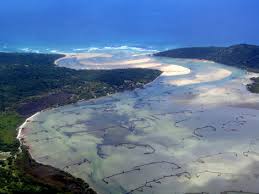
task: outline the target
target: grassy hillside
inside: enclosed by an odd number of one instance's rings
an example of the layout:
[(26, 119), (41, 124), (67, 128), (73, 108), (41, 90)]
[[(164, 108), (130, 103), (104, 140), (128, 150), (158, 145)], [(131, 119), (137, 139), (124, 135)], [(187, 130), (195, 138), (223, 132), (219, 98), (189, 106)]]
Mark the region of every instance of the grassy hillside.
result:
[(16, 140), (17, 133), (15, 129), (23, 122), (23, 119), (16, 113), (11, 113), (0, 112), (0, 150), (3, 152), (10, 152), (15, 153), (19, 144), (18, 140)]

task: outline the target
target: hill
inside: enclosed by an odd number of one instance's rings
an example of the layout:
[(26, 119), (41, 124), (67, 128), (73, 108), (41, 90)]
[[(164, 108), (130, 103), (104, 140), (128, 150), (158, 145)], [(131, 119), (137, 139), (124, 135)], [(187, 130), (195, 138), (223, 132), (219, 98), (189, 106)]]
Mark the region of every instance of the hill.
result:
[(254, 45), (241, 44), (228, 47), (201, 47), (183, 48), (171, 50), (166, 51), (155, 54), (155, 56), (171, 57), (176, 58), (182, 58), (201, 59), (210, 60), (215, 62), (238, 67), (243, 68), (247, 68), (248, 70), (255, 71), (259, 71), (259, 46)]
[[(235, 45), (228, 47), (201, 47), (183, 48), (175, 49), (162, 52), (155, 54), (155, 56), (165, 57), (180, 58), (195, 59), (208, 60), (223, 64), (245, 69), (249, 71), (255, 72), (259, 72), (259, 46), (254, 45), (242, 44)], [(247, 88), (252, 92), (259, 93), (259, 78), (252, 78), (253, 84), (249, 84)]]

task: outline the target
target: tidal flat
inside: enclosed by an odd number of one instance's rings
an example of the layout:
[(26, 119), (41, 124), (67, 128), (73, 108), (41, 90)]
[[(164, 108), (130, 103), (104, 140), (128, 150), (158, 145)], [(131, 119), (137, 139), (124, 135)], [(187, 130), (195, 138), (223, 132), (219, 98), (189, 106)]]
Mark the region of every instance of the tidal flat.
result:
[(237, 191), (258, 192), (259, 186), (259, 95), (247, 92), (246, 85), (254, 75), (243, 70), (207, 61), (164, 58), (133, 54), (122, 55), (115, 51), (110, 53), (86, 54), (71, 54), (57, 61), (55, 65), (77, 69), (106, 69), (137, 68), (148, 68), (157, 69), (163, 72), (156, 80), (140, 89), (116, 94), (87, 101), (82, 101), (69, 105), (48, 110), (42, 111), (24, 124), (18, 138), (28, 147), (32, 157), (38, 162), (58, 168), (84, 180), (99, 193), (124, 194), (153, 193), (158, 194), (187, 193), (219, 193), (229, 191)]

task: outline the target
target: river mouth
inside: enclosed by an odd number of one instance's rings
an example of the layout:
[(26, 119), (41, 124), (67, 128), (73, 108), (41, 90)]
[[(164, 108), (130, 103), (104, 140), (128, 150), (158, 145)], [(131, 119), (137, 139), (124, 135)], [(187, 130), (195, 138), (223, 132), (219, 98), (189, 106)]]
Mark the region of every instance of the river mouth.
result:
[(41, 112), (33, 117), (31, 121), (26, 123), (26, 131), (22, 131), (21, 135), (32, 156), (37, 161), (61, 169), (85, 180), (99, 193), (125, 194), (130, 193), (153, 193), (162, 194), (200, 192), (218, 193), (231, 190), (239, 191), (244, 190), (251, 192), (257, 192), (259, 183), (258, 175), (259, 157), (259, 112), (256, 106), (259, 96), (248, 92), (244, 84), (249, 80), (249, 76), (242, 70), (206, 61), (161, 58), (157, 58), (132, 52), (124, 53), (113, 51), (114, 52), (102, 53), (72, 54), (56, 62), (57, 65), (76, 69), (110, 69), (133, 68), (153, 68), (163, 71), (162, 75), (154, 81), (143, 88), (110, 96), (77, 103)]

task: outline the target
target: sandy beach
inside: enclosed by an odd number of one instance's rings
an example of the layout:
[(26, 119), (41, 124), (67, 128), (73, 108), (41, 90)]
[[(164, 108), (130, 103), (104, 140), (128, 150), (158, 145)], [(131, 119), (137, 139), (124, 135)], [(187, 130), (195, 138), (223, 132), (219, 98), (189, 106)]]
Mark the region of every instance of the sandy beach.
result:
[(26, 130), (26, 126), (28, 123), (33, 121), (35, 117), (41, 113), (39, 112), (36, 113), (30, 117), (26, 119), (24, 123), (17, 129), (18, 131), (17, 139), (22, 143), (23, 143), (23, 134), (26, 132), (24, 131), (29, 132), (27, 131)]

